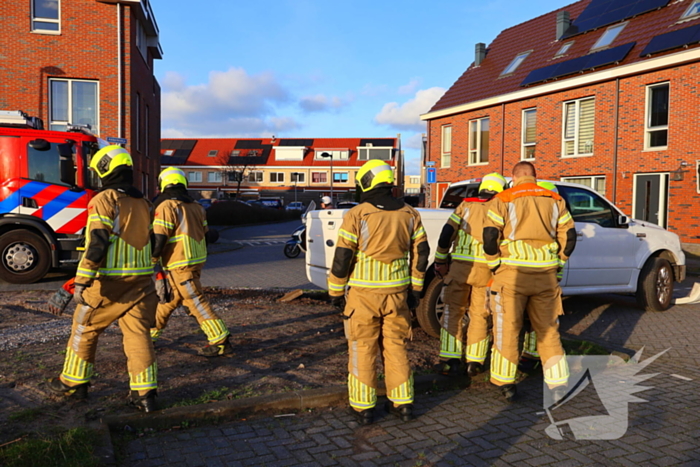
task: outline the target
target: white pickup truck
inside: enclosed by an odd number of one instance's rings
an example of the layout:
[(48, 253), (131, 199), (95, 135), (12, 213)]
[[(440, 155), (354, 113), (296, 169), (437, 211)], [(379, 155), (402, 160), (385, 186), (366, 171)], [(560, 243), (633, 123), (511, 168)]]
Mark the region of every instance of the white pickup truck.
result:
[[(642, 309), (653, 311), (663, 311), (671, 307), (674, 281), (684, 281), (686, 272), (685, 259), (678, 236), (654, 224), (629, 218), (610, 202), (588, 187), (567, 182), (553, 181), (559, 192), (565, 199), (576, 225), (577, 241), (576, 248), (564, 269), (561, 284), (564, 295), (612, 293), (634, 293)], [(440, 233), (449, 216), (463, 198), (475, 196), (478, 190), (479, 180), (469, 180), (452, 184), (445, 194), (440, 209), (418, 209), (429, 239), (431, 254), (424, 292), (416, 317), (421, 327), (430, 335), (438, 337), (442, 312), (442, 281), (435, 276), (432, 264)], [(308, 248), (306, 256), (306, 270), (308, 279), (317, 286), (327, 289), (327, 278), (332, 262), (339, 229), (346, 209), (311, 211), (306, 218)]]

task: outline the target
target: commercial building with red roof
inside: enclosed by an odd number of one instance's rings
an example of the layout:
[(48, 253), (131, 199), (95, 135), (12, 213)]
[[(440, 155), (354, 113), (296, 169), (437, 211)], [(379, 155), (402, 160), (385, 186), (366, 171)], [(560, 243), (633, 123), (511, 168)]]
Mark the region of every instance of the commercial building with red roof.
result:
[(423, 163), (436, 169), (436, 183), (430, 184), (430, 202), (434, 207), (449, 183), (496, 171), (508, 176), (516, 162), (529, 159), (537, 168), (538, 178), (571, 181), (590, 186), (634, 218), (657, 224), (677, 233), (684, 242), (700, 243), (700, 183), (698, 179), (700, 134), (696, 129), (700, 116), (700, 1), (638, 0), (582, 0), (501, 32), (488, 47), (477, 43), (474, 62), (422, 119), (428, 124), (428, 144)]
[(280, 197), (285, 204), (294, 201), (301, 201), (306, 205), (312, 200), (318, 201), (321, 196), (332, 195), (334, 201), (354, 200), (356, 171), (369, 159), (381, 159), (394, 167), (399, 193), (402, 194), (403, 162), (399, 138), (272, 138), (162, 139), (161, 144), (161, 165), (179, 167), (187, 174), (190, 191), (198, 191), (204, 197), (223, 198), (256, 199), (262, 197)]

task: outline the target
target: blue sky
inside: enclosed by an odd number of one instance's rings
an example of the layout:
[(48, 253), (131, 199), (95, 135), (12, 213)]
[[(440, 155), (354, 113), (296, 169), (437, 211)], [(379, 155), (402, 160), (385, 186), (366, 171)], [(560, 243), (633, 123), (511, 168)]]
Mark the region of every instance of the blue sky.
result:
[(160, 29), (164, 58), (156, 63), (156, 75), (162, 87), (162, 137), (183, 137), (393, 137), (400, 133), (408, 174), (419, 174), (419, 139), (426, 125), (419, 119), (459, 77), (473, 61), (475, 42), (490, 43), (500, 31), (568, 4), (560, 0), (432, 0), (383, 1), (379, 0), (274, 0), (253, 2), (241, 0), (150, 0)]

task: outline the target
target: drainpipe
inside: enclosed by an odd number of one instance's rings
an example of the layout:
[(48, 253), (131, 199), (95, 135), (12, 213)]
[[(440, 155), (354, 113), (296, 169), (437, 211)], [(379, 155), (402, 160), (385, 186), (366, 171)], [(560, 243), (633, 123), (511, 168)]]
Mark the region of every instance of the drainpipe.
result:
[(501, 143), (501, 165), (500, 174), (504, 176), (505, 165), (505, 107), (505, 103), (502, 103), (502, 122), (501, 126), (502, 130), (501, 129), (502, 134)]
[(118, 81), (117, 85), (118, 95), (118, 112), (117, 121), (118, 125), (117, 134), (119, 138), (123, 138), (122, 127), (122, 95), (123, 91), (122, 86), (122, 43), (121, 39), (122, 29), (122, 23), (121, 4), (117, 2), (117, 39), (118, 61)]
[(614, 117), (614, 135), (613, 158), (613, 164), (612, 197), (611, 201), (616, 205), (617, 189), (617, 184), (618, 148), (618, 131), (619, 109), (619, 78), (617, 78), (615, 82), (616, 83)]

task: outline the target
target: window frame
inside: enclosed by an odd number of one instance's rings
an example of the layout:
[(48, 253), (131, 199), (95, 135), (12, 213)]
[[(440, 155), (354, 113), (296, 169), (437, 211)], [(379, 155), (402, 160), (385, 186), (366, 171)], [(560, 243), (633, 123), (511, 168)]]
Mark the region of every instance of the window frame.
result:
[[(595, 95), (563, 102), (562, 111), (562, 137), (561, 158), (584, 157), (592, 156), (594, 154), (595, 140)], [(589, 100), (593, 100), (593, 137), (590, 152), (579, 153), (578, 150), (580, 143), (580, 132), (581, 120), (580, 115), (581, 107), (581, 103)], [(574, 134), (573, 138), (566, 138), (567, 118), (567, 105), (575, 103), (575, 110), (574, 114), (576, 119), (574, 126)], [(566, 154), (566, 143), (573, 140), (574, 148), (574, 154)]]
[(218, 150), (209, 150), (207, 154), (207, 157), (216, 157), (218, 154)]
[(573, 41), (566, 42), (562, 45), (554, 56), (553, 58), (558, 58), (564, 56), (574, 44), (575, 40), (571, 40)]
[[(486, 151), (486, 161), (481, 161), (483, 141), (483, 125), (484, 121), (488, 121), (489, 125), (488, 132), (489, 133), (488, 137), (490, 142), (490, 117), (488, 116), (475, 119), (469, 120), (469, 135), (468, 158), (468, 165), (472, 166), (483, 165), (487, 165), (489, 161), (490, 144)], [(474, 133), (477, 135), (475, 144), (473, 148), (472, 135)], [(477, 131), (473, 132), (471, 127), (476, 123)]]
[[(587, 187), (595, 192), (602, 197), (606, 197), (607, 185), (607, 179), (606, 175), (583, 175), (579, 176), (562, 176), (561, 181), (569, 183), (577, 183)], [(596, 181), (603, 179), (604, 185), (604, 191), (602, 194), (597, 188)], [(573, 180), (580, 180), (583, 179), (590, 179), (591, 185), (586, 185)]]
[[(350, 149), (314, 149), (314, 160), (323, 161), (327, 161), (330, 159), (326, 157), (321, 157), (321, 154), (325, 152), (332, 153), (334, 161), (343, 160), (349, 160)], [(336, 157), (336, 153), (338, 153), (340, 157)]]
[(262, 171), (249, 171), (246, 178), (249, 183), (263, 183), (264, 178), (263, 173)]
[[(644, 133), (644, 151), (652, 151), (667, 150), (668, 148), (669, 124), (670, 114), (670, 84), (669, 80), (664, 82), (651, 84), (646, 86), (645, 99)], [(667, 124), (663, 125), (651, 126), (651, 120), (652, 114), (651, 110), (652, 100), (652, 93), (655, 88), (660, 88), (663, 87), (668, 87), (668, 99), (666, 103), (667, 108), (666, 115)], [(651, 146), (651, 134), (660, 131), (666, 131), (666, 145), (662, 146)]]
[[(534, 161), (536, 157), (534, 154), (536, 154), (537, 136), (537, 107), (531, 107), (533, 108), (522, 109), (522, 120), (521, 143), (521, 160), (526, 161)], [(535, 112), (535, 125), (534, 123), (535, 131), (535, 140), (532, 142), (526, 142), (527, 134), (527, 112)], [(527, 150), (530, 148), (534, 148), (532, 157), (527, 157)]]
[(222, 173), (219, 171), (208, 171), (207, 174), (207, 183), (222, 183), (223, 181)]
[[(370, 151), (375, 150), (385, 150), (389, 151), (389, 157), (386, 159), (375, 159), (388, 162), (394, 160), (394, 147), (390, 146), (370, 146), (357, 146), (357, 161), (363, 161), (374, 160), (370, 158)], [(365, 152), (367, 157), (363, 159), (362, 155), (363, 151)]]
[[(441, 125), (441, 150), (440, 168), (451, 168), (451, 160), (452, 138), (452, 124), (446, 125)], [(449, 135), (449, 144), (446, 144), (446, 136)]]
[[(285, 173), (283, 172), (269, 172), (269, 179), (270, 183), (284, 183), (285, 181)], [(273, 179), (273, 175), (275, 179), (274, 181)]]
[[(700, 18), (700, 0), (694, 0), (688, 7), (680, 17), (679, 21), (685, 21)], [(691, 10), (696, 7), (699, 9), (694, 13), (690, 14)]]
[[(30, 7), (30, 31), (33, 33), (45, 34), (60, 35), (62, 31), (61, 24), (61, 0), (57, 0), (57, 19), (51, 18), (46, 18), (35, 16), (35, 3), (41, 0), (31, 0)], [(57, 30), (45, 29), (39, 28), (35, 26), (35, 23), (48, 23), (57, 24)]]
[[(602, 50), (609, 48), (612, 44), (618, 37), (625, 28), (629, 22), (625, 20), (625, 22), (620, 23), (609, 26), (598, 39), (590, 49), (591, 52)], [(603, 40), (610, 32), (616, 30), (616, 31), (605, 44), (602, 44)]]
[(187, 175), (188, 183), (202, 183), (202, 172), (200, 171), (188, 171)]
[[(318, 185), (323, 184), (327, 184), (328, 182), (328, 172), (326, 171), (312, 171), (311, 174), (311, 184), (315, 184)], [(314, 181), (314, 174), (323, 175), (325, 179), (324, 181)]]
[(69, 119), (72, 118), (73, 108), (73, 88), (72, 84), (75, 82), (83, 82), (95, 84), (95, 126), (91, 129), (94, 133), (99, 134), (101, 125), (100, 124), (100, 82), (97, 80), (82, 79), (62, 78), (57, 78), (51, 77), (49, 79), (48, 92), (49, 96), (48, 123), (49, 130), (52, 130), (52, 125), (59, 125), (66, 126), (69, 124), (77, 124), (76, 122), (56, 120), (52, 120), (53, 115), (54, 99), (52, 88), (52, 83), (57, 82), (64, 82), (68, 84), (67, 88), (68, 92), (67, 112)]
[(532, 52), (532, 49), (527, 51), (518, 53), (508, 65), (501, 73), (498, 77), (504, 77), (512, 75), (522, 64)]
[[(307, 175), (303, 172), (293, 172), (291, 173), (290, 174), (290, 182), (293, 183), (306, 183), (305, 180), (305, 175)], [(296, 177), (293, 175), (296, 174)], [(297, 178), (296, 179), (296, 180), (293, 179)]]
[[(345, 171), (334, 171), (333, 174), (333, 183), (346, 184), (350, 182), (349, 172)], [(335, 180), (336, 175), (345, 175), (345, 180)]]

